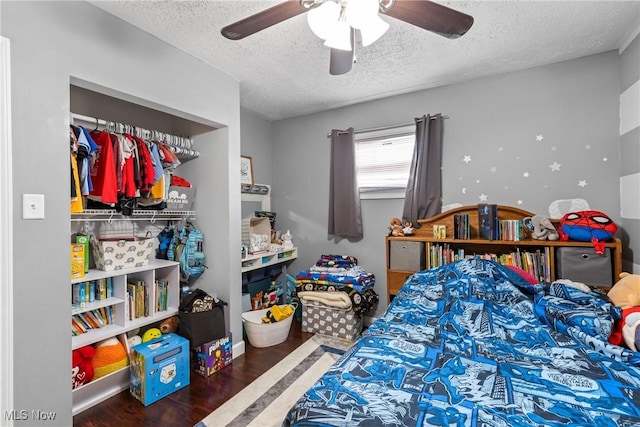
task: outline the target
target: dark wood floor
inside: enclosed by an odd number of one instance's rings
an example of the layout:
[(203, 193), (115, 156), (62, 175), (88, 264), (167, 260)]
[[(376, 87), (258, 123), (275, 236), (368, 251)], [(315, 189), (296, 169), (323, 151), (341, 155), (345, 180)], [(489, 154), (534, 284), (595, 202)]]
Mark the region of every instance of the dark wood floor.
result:
[(234, 359), (233, 363), (209, 378), (201, 377), (192, 371), (190, 377), (190, 385), (146, 407), (125, 391), (97, 405), (82, 412), (74, 417), (74, 426), (108, 427), (149, 426), (159, 427), (163, 426), (180, 427), (193, 426), (258, 377), (276, 364), (314, 334), (301, 332), (300, 322), (294, 321), (287, 341), (275, 346), (264, 348), (254, 348), (246, 341), (246, 353)]

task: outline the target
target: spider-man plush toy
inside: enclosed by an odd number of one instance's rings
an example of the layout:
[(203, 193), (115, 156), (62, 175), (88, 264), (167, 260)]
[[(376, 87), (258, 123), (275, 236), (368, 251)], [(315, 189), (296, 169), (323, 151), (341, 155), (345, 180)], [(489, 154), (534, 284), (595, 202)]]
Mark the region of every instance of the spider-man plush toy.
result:
[(596, 254), (604, 254), (604, 242), (614, 236), (617, 231), (617, 225), (604, 213), (599, 211), (589, 210), (585, 211), (570, 212), (564, 215), (560, 221), (558, 229), (559, 237), (561, 241), (566, 241), (570, 239), (578, 241), (582, 241), (593, 242)]

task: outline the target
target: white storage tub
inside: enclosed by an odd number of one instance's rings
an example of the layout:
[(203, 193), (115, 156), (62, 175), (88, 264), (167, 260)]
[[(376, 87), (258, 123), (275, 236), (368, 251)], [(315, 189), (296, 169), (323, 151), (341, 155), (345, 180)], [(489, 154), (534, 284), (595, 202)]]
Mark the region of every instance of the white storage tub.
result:
[(242, 315), (243, 322), (248, 340), (251, 345), (255, 347), (267, 347), (279, 344), (285, 341), (288, 337), (293, 318), (293, 314), (281, 321), (273, 323), (262, 323), (262, 318), (266, 316), (268, 309), (261, 310), (257, 310), (245, 312)]

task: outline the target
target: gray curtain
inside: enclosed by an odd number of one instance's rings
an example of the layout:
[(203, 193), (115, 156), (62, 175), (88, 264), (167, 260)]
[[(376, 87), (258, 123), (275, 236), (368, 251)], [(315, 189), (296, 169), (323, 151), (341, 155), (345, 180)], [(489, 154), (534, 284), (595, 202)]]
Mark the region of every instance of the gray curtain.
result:
[(421, 228), (417, 219), (425, 219), (440, 213), (442, 206), (441, 170), (443, 119), (440, 113), (433, 116), (427, 115), (416, 119), (416, 140), (406, 192), (402, 218), (403, 224), (410, 221), (415, 228)]
[(354, 129), (350, 128), (345, 131), (331, 130), (331, 155), (330, 178), (329, 210), (328, 233), (332, 235), (361, 238), (363, 234), (360, 201), (357, 185), (357, 178), (355, 168), (355, 152)]

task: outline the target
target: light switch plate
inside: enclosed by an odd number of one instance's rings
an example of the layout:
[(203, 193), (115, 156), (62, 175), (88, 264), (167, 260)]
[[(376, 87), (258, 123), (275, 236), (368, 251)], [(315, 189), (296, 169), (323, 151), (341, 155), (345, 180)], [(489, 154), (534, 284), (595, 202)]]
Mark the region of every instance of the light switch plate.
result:
[(23, 194), (23, 219), (44, 219), (44, 194)]

